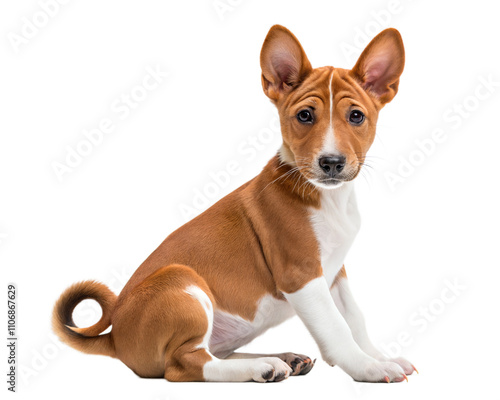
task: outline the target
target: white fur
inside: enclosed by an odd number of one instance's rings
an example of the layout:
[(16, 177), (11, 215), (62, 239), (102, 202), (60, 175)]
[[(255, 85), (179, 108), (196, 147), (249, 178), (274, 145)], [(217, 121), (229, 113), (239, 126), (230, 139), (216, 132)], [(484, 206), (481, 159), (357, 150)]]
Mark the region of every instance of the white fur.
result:
[(321, 190), (321, 209), (310, 208), (310, 220), (320, 247), (320, 253), (323, 272), (323, 277), (312, 280), (299, 291), (285, 295), (316, 341), (320, 349), (323, 359), (331, 365), (337, 364), (356, 380), (373, 382), (382, 381), (388, 377), (391, 381), (403, 379), (404, 373), (400, 366), (393, 362), (378, 361), (386, 359), (374, 348), (367, 336), (363, 318), (345, 282), (332, 288), (333, 283), (344, 262), (345, 257), (359, 230), (361, 222), (356, 200), (353, 182), (348, 182), (343, 187), (332, 190)]
[(352, 333), (354, 339), (365, 353), (379, 360), (384, 360), (386, 359), (374, 346), (368, 336), (364, 318), (350, 290), (347, 278), (342, 278), (330, 289), (332, 297), (340, 312), (346, 321)]
[(332, 129), (333, 131), (333, 91), (332, 84), (333, 80), (334, 70), (332, 70), (329, 81), (329, 90), (330, 110), (330, 126)]
[(380, 362), (364, 352), (354, 340), (349, 327), (334, 303), (325, 278), (319, 277), (309, 282), (301, 289), (293, 293), (284, 294), (286, 298), (292, 305), (301, 319), (304, 323), (320, 348), (323, 359), (330, 365), (337, 365), (356, 380), (361, 381), (374, 382), (383, 381), (387, 376), (390, 381), (403, 380), (404, 374), (402, 368), (394, 362)]
[(201, 289), (197, 286), (193, 285), (189, 285), (184, 291), (197, 300), (198, 300), (205, 312), (207, 316), (208, 324), (208, 328), (203, 340), (196, 348), (203, 348), (208, 349), (209, 340), (211, 336), (212, 332), (213, 324), (214, 320), (213, 305), (207, 294)]
[(293, 293), (288, 293), (284, 295), (292, 305), (301, 319), (304, 323), (315, 340), (319, 347), (323, 358), (328, 364), (333, 365), (338, 364), (342, 367), (350, 363), (354, 360), (358, 361), (362, 360), (369, 361), (369, 357), (360, 349), (353, 339), (349, 328), (346, 322), (335, 305), (329, 291), (329, 288), (324, 277), (319, 277), (309, 282), (301, 289)]
[[(283, 361), (275, 357), (263, 357), (252, 359), (242, 359), (222, 360), (212, 355), (209, 350), (209, 340), (212, 334), (214, 323), (214, 318), (213, 305), (206, 293), (201, 289), (193, 284), (185, 288), (185, 292), (197, 300), (205, 312), (207, 317), (208, 326), (207, 331), (201, 343), (196, 348), (203, 349), (211, 356), (212, 360), (205, 363), (203, 370), (203, 376), (206, 381), (210, 381), (243, 382), (253, 380), (259, 382), (265, 382), (269, 380), (273, 380), (280, 374), (288, 377), (292, 371), (290, 367)], [(266, 325), (263, 321), (269, 313), (269, 309), (264, 301), (264, 308), (257, 316), (261, 326)], [(263, 377), (270, 371), (273, 371), (272, 375), (267, 380)]]
[(225, 358), (235, 350), (240, 347), (248, 343), (268, 329), (281, 323), (296, 314), (288, 302), (283, 300), (279, 300), (270, 295), (265, 295), (259, 302), (255, 318), (251, 321), (245, 319), (237, 315), (232, 314), (219, 310), (215, 310), (214, 325), (209, 346), (212, 353), (220, 357)]
[(338, 181), (338, 183), (334, 184), (331, 183), (329, 184), (328, 185), (321, 182), (316, 179), (308, 179), (313, 185), (322, 189), (330, 190), (339, 188), (344, 185), (345, 182), (343, 181)]
[(321, 209), (310, 209), (310, 220), (320, 246), (321, 259), (324, 276), (311, 281), (298, 291), (284, 294), (287, 301), (279, 300), (269, 295), (263, 297), (259, 303), (255, 318), (251, 321), (220, 310), (213, 310), (213, 306), (208, 297), (200, 288), (191, 285), (185, 291), (198, 300), (207, 314), (208, 324), (207, 332), (199, 348), (204, 348), (213, 359), (205, 364), (203, 372), (206, 381), (266, 381), (263, 376), (273, 369), (272, 381), (278, 374), (290, 375), (291, 370), (287, 364), (275, 357), (264, 357), (253, 359), (221, 359), (233, 353), (236, 348), (248, 343), (271, 327), (279, 324), (297, 313), (319, 346), (323, 359), (331, 365), (337, 364), (356, 380), (365, 381), (383, 381), (387, 376), (391, 381), (403, 379), (404, 373), (400, 366), (393, 362), (381, 362), (377, 360), (380, 356), (367, 337), (362, 316), (345, 284), (329, 289), (343, 264), (344, 258), (353, 241), (360, 226), (360, 221), (352, 183), (348, 183), (341, 188), (334, 190), (323, 190), (321, 194)]
[(322, 147), (319, 153), (321, 155), (330, 155), (337, 154), (338, 152), (336, 144), (336, 142), (332, 125), (331, 124), (326, 132)]
[[(330, 103), (329, 116), (329, 125), (325, 133), (322, 146), (318, 154), (318, 158), (323, 156), (334, 155), (338, 155), (339, 153), (338, 148), (336, 142), (335, 134), (333, 126), (333, 90), (332, 85), (334, 72), (333, 70), (330, 76), (328, 88), (329, 88), (329, 99)], [(309, 178), (308, 180), (314, 185), (322, 189), (327, 189), (329, 190), (339, 188), (345, 183), (341, 181), (335, 184), (330, 183), (328, 185), (321, 182), (317, 179)]]
[(357, 206), (353, 182), (347, 182), (344, 186), (333, 190), (321, 190), (321, 209), (310, 208), (310, 220), (318, 242), (320, 246), (321, 261), (324, 275), (329, 286), (330, 287), (335, 277), (343, 265), (345, 257), (354, 240), (354, 239), (360, 228), (361, 220)]
[(328, 155), (337, 154), (338, 152), (336, 144), (333, 126), (333, 95), (332, 84), (334, 71), (331, 72), (329, 83), (329, 90), (330, 110), (330, 114), (329, 125), (324, 138), (322, 147), (319, 154), (322, 155)]
[[(233, 382), (240, 382), (251, 381), (262, 382), (271, 381), (280, 374), (284, 374), (287, 378), (293, 370), (283, 361), (275, 357), (263, 357), (252, 359), (235, 359), (223, 360), (215, 358), (204, 365), (203, 370), (203, 376), (206, 381)], [(264, 376), (270, 371), (274, 371), (267, 381)]]
[(364, 318), (350, 290), (347, 279), (342, 279), (332, 288), (332, 283), (344, 263), (344, 259), (359, 230), (361, 221), (357, 205), (353, 183), (347, 183), (343, 188), (330, 191), (322, 191), (321, 200), (321, 209), (311, 209), (311, 222), (319, 244), (323, 271), (333, 299), (339, 310), (349, 326), (355, 340), (363, 351), (369, 355), (379, 360), (387, 359), (376, 348), (372, 343), (367, 334)]
[(351, 292), (349, 285), (348, 279), (342, 277), (331, 289), (330, 291), (336, 305), (351, 330), (353, 337), (356, 342), (365, 353), (378, 360), (384, 362), (389, 361), (397, 363), (403, 369), (406, 374), (412, 374), (415, 368), (410, 362), (403, 358), (399, 357), (394, 359), (390, 359), (382, 354), (373, 344), (370, 339), (367, 332), (364, 317)]

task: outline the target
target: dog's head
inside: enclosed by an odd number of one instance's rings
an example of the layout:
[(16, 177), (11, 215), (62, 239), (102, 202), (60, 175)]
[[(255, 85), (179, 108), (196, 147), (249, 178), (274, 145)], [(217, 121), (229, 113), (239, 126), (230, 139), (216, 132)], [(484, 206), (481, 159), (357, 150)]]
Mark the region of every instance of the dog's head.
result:
[(262, 83), (265, 94), (275, 103), (279, 111), (283, 143), (280, 154), (282, 161), (297, 167), (303, 176), (316, 186), (324, 188), (336, 188), (357, 176), (374, 139), (379, 110), (396, 95), (400, 76), (404, 67), (404, 46), (399, 32), (394, 29), (386, 29), (374, 38), (363, 52), (354, 67), (350, 70), (331, 67), (325, 67), (313, 69), (299, 41), (288, 29), (275, 24), (270, 30), (264, 42), (261, 54)]

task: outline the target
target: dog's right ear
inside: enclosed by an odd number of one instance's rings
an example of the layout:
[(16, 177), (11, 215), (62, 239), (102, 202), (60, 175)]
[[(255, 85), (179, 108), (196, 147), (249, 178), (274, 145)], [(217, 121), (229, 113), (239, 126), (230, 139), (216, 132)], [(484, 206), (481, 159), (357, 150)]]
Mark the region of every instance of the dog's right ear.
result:
[(395, 28), (389, 28), (378, 34), (368, 45), (362, 53), (350, 74), (355, 77), (364, 89), (372, 95), (383, 105), (391, 101), (398, 91), (399, 79), (404, 69), (405, 55), (403, 42), (400, 34)]
[(297, 85), (304, 80), (307, 75), (312, 71), (311, 65), (302, 47), (296, 37), (285, 27), (278, 25), (274, 25), (269, 31), (265, 40), (261, 51), (260, 60), (262, 72), (262, 83), (264, 92), (272, 101), (277, 101), (281, 95), (288, 93)]

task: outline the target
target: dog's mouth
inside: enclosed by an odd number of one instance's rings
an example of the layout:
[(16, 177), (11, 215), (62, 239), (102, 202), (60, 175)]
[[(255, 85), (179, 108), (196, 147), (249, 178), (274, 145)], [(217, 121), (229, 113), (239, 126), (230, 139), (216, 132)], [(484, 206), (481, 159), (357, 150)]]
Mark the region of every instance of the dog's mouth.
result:
[(328, 189), (332, 189), (337, 188), (343, 185), (346, 181), (346, 180), (334, 178), (324, 178), (320, 179), (309, 179), (310, 182), (314, 185), (321, 188)]
[(295, 169), (298, 170), (305, 179), (316, 188), (329, 189), (335, 189), (341, 187), (345, 183), (354, 180), (359, 173), (362, 164), (358, 162), (352, 162), (347, 164), (343, 171), (337, 173), (330, 170), (326, 171), (321, 169), (318, 163), (314, 161), (312, 162), (308, 162), (302, 158), (302, 163), (297, 163)]
[(347, 170), (342, 173), (332, 177), (325, 174), (312, 174), (312, 176), (307, 178), (312, 184), (318, 187), (325, 189), (333, 189), (341, 187), (344, 183), (349, 182), (355, 179), (359, 172), (359, 169), (353, 168), (354, 169)]

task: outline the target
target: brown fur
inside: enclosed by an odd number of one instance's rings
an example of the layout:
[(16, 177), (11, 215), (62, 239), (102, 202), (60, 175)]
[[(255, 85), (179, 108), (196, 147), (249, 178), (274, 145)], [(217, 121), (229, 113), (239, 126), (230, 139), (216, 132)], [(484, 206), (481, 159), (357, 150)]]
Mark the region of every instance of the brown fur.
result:
[(184, 291), (189, 285), (195, 285), (202, 289), (214, 303), (210, 290), (203, 279), (191, 268), (181, 265), (173, 264), (158, 269), (131, 290), (130, 295), (125, 298), (121, 297), (113, 316), (113, 335), (115, 339), (116, 356), (120, 359), (136, 373), (143, 377), (164, 377), (172, 381), (203, 381), (202, 368), (206, 361), (210, 358), (206, 352), (195, 348), (205, 336), (208, 325), (205, 312), (197, 301)]
[(347, 277), (345, 266), (342, 266), (342, 267), (337, 274), (331, 286), (332, 289), (341, 279), (346, 279)]
[[(107, 286), (94, 281), (87, 281), (85, 282), (75, 283), (63, 292), (54, 307), (52, 321), (52, 325), (55, 332), (63, 341), (72, 347), (80, 351), (91, 354), (97, 354), (115, 357), (114, 345), (111, 334), (100, 335), (111, 323), (111, 315), (116, 303), (116, 295), (109, 290)], [(98, 302), (102, 309), (102, 317), (97, 323), (90, 327), (86, 328), (77, 328), (73, 320), (72, 315), (74, 309), (79, 303), (86, 299), (92, 299)]]
[[(327, 67), (313, 69), (299, 42), (285, 27), (273, 26), (265, 40), (261, 55), (263, 92), (276, 104), (279, 111), (283, 141), (281, 156), (276, 155), (259, 175), (171, 234), (144, 262), (133, 275), (117, 299), (105, 286), (94, 282), (86, 282), (69, 287), (56, 303), (53, 322), (56, 333), (68, 344), (84, 352), (109, 355), (120, 359), (141, 377), (162, 377), (174, 381), (188, 381), (203, 380), (203, 365), (212, 358), (205, 350), (196, 348), (204, 338), (208, 325), (205, 312), (198, 301), (184, 291), (187, 286), (196, 285), (208, 295), (215, 307), (251, 321), (255, 316), (259, 299), (268, 294), (283, 300), (283, 293), (293, 293), (313, 279), (322, 276), (319, 247), (309, 219), (309, 209), (321, 207), (318, 190), (306, 179), (314, 176), (315, 170), (313, 165), (329, 123), (329, 82), (332, 77), (334, 92), (333, 122), (340, 149), (347, 158), (345, 181), (354, 179), (362, 165), (367, 151), (373, 141), (378, 112), (396, 93), (404, 59), (400, 59), (386, 75), (383, 85), (370, 74), (378, 60), (365, 51), (352, 71)], [(75, 328), (71, 315), (74, 308), (84, 298), (95, 298), (103, 308), (103, 318), (91, 328)], [(385, 30), (367, 48), (397, 50), (402, 44), (396, 30)], [(305, 106), (314, 107), (317, 123), (311, 126), (301, 125), (296, 118), (297, 113)], [(352, 106), (361, 109), (366, 115), (367, 123), (355, 128), (345, 120)], [(98, 335), (111, 324), (111, 334)], [(337, 277), (346, 276), (344, 267)]]

